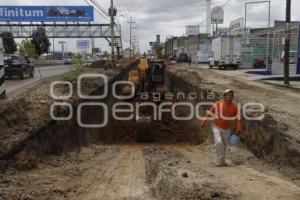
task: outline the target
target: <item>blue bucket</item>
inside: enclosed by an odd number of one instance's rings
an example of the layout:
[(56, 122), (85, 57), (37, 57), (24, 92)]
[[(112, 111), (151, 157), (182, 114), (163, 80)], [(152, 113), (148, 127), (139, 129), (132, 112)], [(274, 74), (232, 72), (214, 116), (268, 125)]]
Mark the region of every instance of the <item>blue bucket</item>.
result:
[(236, 134), (232, 134), (234, 135), (231, 135), (230, 140), (230, 144), (234, 145), (238, 143), (239, 139), (239, 135), (238, 137)]

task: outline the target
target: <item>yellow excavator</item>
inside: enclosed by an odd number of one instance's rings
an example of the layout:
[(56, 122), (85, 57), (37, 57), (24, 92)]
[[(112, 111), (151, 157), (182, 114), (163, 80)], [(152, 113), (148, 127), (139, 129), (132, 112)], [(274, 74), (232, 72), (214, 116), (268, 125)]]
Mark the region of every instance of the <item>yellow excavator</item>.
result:
[[(163, 60), (151, 60), (144, 56), (140, 60), (137, 71), (133, 70), (129, 73), (129, 77), (128, 79), (134, 83), (136, 92), (139, 92), (136, 97), (135, 101), (139, 103), (147, 102), (152, 101), (151, 97), (152, 97), (151, 93), (159, 93), (161, 94), (167, 92), (167, 90), (164, 84), (164, 75), (166, 67)], [(141, 108), (136, 120), (136, 138), (135, 138), (137, 142), (154, 142), (154, 139), (152, 131), (153, 119), (153, 107), (146, 106)], [(150, 98), (146, 100), (142, 98), (139, 94), (144, 94), (147, 93)], [(135, 76), (138, 72), (138, 78)]]

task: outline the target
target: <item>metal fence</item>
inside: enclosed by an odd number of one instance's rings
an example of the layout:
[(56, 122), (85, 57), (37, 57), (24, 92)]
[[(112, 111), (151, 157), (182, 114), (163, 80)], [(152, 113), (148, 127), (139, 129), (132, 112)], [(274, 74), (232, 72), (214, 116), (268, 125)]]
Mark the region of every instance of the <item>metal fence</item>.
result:
[[(260, 68), (261, 67), (265, 67), (268, 58), (269, 65), (272, 72), (278, 68), (283, 68), (284, 49), (285, 37), (285, 26), (275, 26), (270, 32), (270, 38), (268, 42), (267, 39), (267, 30), (257, 32), (253, 34), (248, 38), (243, 41), (242, 48), (243, 49), (242, 56), (243, 66), (246, 68), (255, 68), (256, 61), (262, 61)], [(297, 61), (298, 42), (299, 28), (298, 24), (291, 27), (290, 52), (290, 57), (291, 71), (293, 72)], [(267, 41), (269, 44), (269, 53), (267, 56)]]
[[(242, 52), (242, 56), (243, 66), (247, 68), (254, 68), (258, 66), (255, 66), (255, 61), (257, 60), (266, 61), (263, 63), (266, 63), (267, 51), (267, 39), (265, 38), (249, 38), (248, 40), (247, 38), (247, 43), (244, 43), (242, 46), (244, 51)], [(272, 52), (272, 48), (271, 43), (272, 45), (272, 41), (270, 38), (269, 43), (269, 52)], [(246, 51), (244, 50), (247, 49)]]
[[(273, 33), (273, 39), (272, 60), (273, 63), (272, 66), (272, 74), (275, 75), (280, 75), (284, 74), (284, 56), (285, 36), (285, 30), (284, 26), (279, 28), (275, 29)], [(295, 75), (298, 73), (297, 70), (298, 49), (299, 28), (299, 25), (295, 26), (291, 26), (290, 47), (290, 57), (289, 74), (291, 75)]]
[[(273, 32), (273, 40), (272, 59), (273, 63), (282, 64), (283, 64), (284, 49), (285, 39), (285, 30), (282, 26), (281, 28), (275, 29)], [(297, 48), (298, 50), (298, 36), (299, 28), (298, 26), (295, 26), (291, 27), (290, 49), (291, 55), (290, 54), (291, 63), (294, 62), (293, 59), (295, 59)]]

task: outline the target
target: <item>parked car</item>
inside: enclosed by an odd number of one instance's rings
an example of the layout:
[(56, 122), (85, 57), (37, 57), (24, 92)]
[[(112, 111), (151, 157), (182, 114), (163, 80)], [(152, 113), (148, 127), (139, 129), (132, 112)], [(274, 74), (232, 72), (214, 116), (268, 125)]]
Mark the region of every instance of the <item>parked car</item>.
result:
[(187, 53), (180, 53), (178, 57), (177, 62), (186, 62), (186, 64), (189, 60), (189, 58), (187, 54)]
[(72, 58), (67, 58), (64, 60), (64, 64), (67, 65), (73, 64), (73, 62)]
[(34, 77), (34, 66), (30, 60), (29, 59), (19, 55), (13, 54), (5, 54), (4, 57), (4, 66), (5, 76), (7, 77), (18, 76), (22, 79), (23, 79), (27, 76), (32, 77)]

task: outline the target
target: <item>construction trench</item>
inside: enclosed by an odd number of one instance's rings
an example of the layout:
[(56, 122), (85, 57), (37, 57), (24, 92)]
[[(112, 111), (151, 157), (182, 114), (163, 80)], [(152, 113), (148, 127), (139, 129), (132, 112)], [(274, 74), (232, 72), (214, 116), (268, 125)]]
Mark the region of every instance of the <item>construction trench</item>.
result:
[[(49, 106), (53, 101), (49, 98), (37, 101), (42, 103), (40, 110), (45, 111), (43, 114), (39, 113), (34, 117), (22, 116), (26, 112), (32, 111), (36, 105), (26, 105), (26, 99), (13, 100), (0, 109), (0, 117), (6, 120), (1, 121), (0, 176), (0, 199), (93, 199), (217, 199), (299, 199), (300, 195), (300, 163), (299, 140), (282, 133), (277, 127), (278, 123), (269, 114), (263, 121), (250, 121), (242, 120), (242, 131), (241, 141), (237, 146), (230, 146), (228, 162), (230, 167), (220, 168), (215, 167), (215, 158), (210, 127), (202, 129), (198, 119), (183, 121), (173, 120), (169, 114), (163, 115), (162, 121), (154, 122), (152, 126), (154, 142), (145, 144), (135, 142), (135, 135), (136, 129), (134, 121), (120, 121), (112, 119), (111, 110), (113, 104), (121, 101), (113, 98), (110, 92), (108, 97), (100, 102), (107, 103), (109, 110), (109, 116), (108, 125), (103, 128), (80, 128), (75, 117), (68, 121), (55, 121), (50, 119)], [(186, 94), (195, 93), (199, 96), (204, 96), (209, 92), (216, 92), (218, 98), (222, 97), (219, 92), (205, 86), (197, 73), (174, 67), (167, 70), (165, 75), (167, 88), (173, 93), (181, 92)], [(95, 123), (103, 120), (101, 109), (90, 107), (82, 111), (82, 118), (85, 123)], [(112, 89), (112, 83), (117, 80), (127, 80), (128, 73), (132, 66), (125, 70), (103, 72), (109, 73), (109, 92)], [(92, 86), (88, 93), (92, 95), (102, 94), (103, 86), (89, 83), (86, 87)], [(75, 116), (80, 103), (88, 102), (75, 97), (68, 100), (72, 105)], [(55, 114), (63, 116), (68, 115), (66, 109), (58, 109)], [(182, 108), (178, 110), (178, 116), (185, 116), (188, 111)], [(188, 101), (194, 104), (198, 102), (186, 98), (175, 101)], [(203, 116), (207, 108), (203, 107), (200, 112)], [(35, 126), (31, 126), (31, 121), (39, 121)], [(12, 123), (20, 124), (19, 128), (13, 127)], [(13, 142), (8, 142), (12, 136)]]

